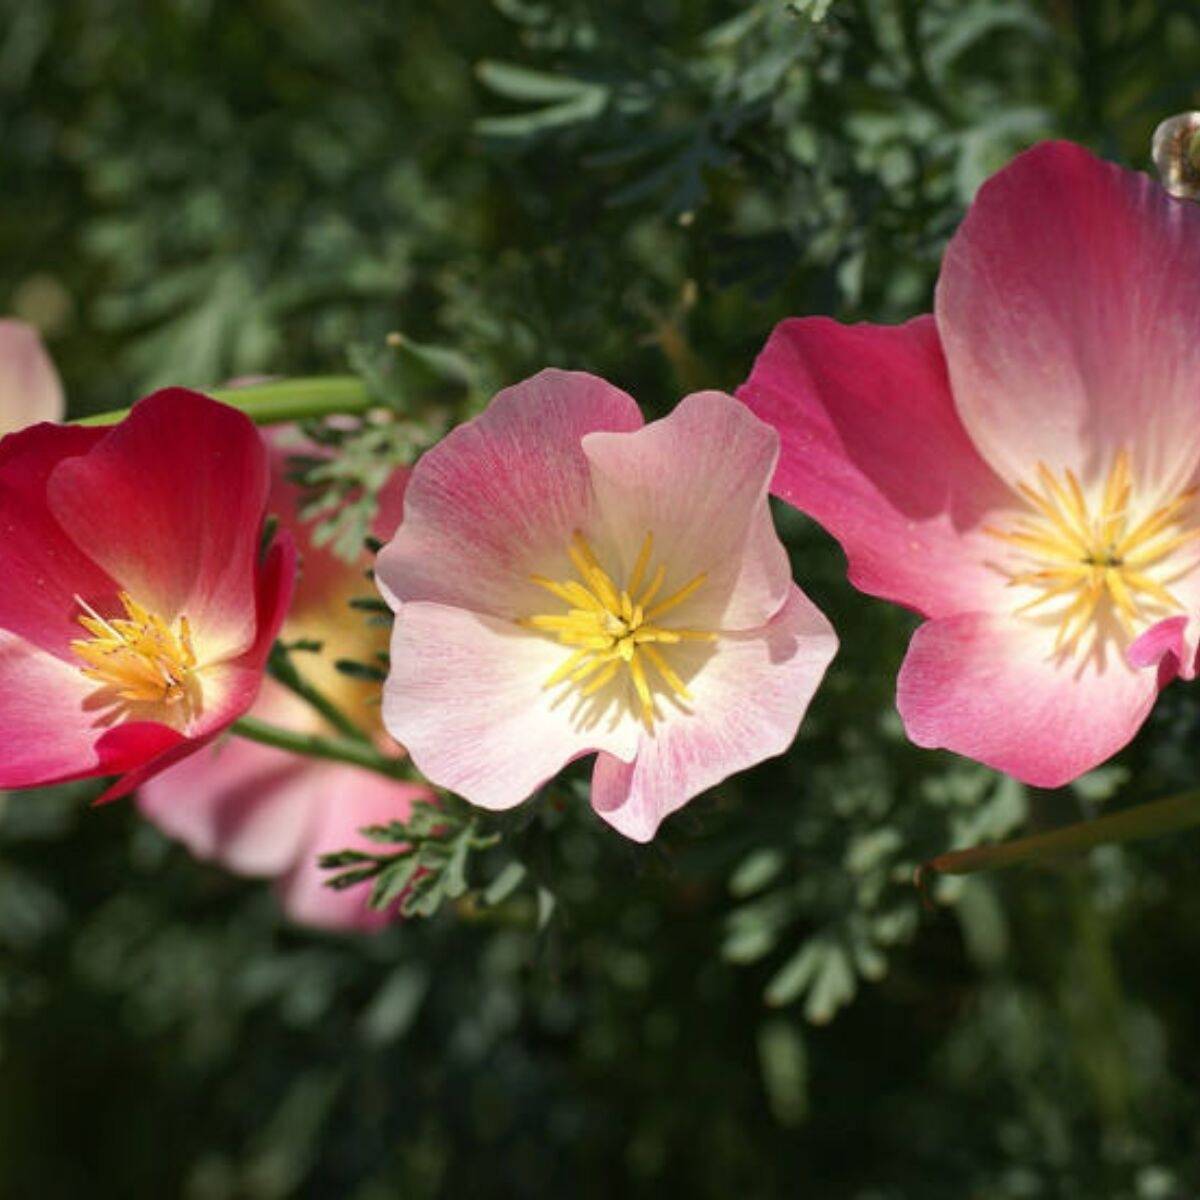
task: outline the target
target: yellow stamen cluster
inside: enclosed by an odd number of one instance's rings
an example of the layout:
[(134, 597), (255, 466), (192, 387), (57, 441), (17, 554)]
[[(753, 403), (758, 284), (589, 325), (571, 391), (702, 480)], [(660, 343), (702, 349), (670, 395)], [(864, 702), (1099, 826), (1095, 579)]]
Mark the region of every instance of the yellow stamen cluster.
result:
[(77, 600), (84, 612), (77, 621), (92, 636), (71, 642), (72, 651), (88, 666), (81, 668), (82, 674), (113, 691), (114, 701), (139, 703), (193, 706), (197, 697), (193, 672), (197, 664), (187, 617), (181, 615), (174, 630), (159, 616), (149, 611), (122, 591), (120, 598), (127, 617), (105, 619), (77, 595)]
[(558, 582), (537, 574), (530, 579), (569, 606), (567, 613), (534, 615), (517, 622), (523, 626), (555, 637), (573, 651), (544, 682), (546, 689), (568, 680), (584, 696), (592, 696), (614, 680), (623, 666), (627, 668), (644, 724), (652, 730), (655, 712), (647, 664), (675, 697), (685, 702), (692, 699), (682, 679), (669, 665), (659, 647), (686, 641), (713, 641), (717, 635), (704, 630), (664, 628), (654, 622), (695, 594), (707, 579), (703, 573), (654, 604), (665, 581), (666, 567), (660, 564), (651, 574), (652, 534), (647, 533), (626, 586), (622, 589), (602, 567), (590, 545), (578, 530), (567, 548), (579, 578)]
[[(1165, 560), (1200, 536), (1189, 509), (1197, 490), (1191, 488), (1137, 520), (1132, 510), (1134, 487), (1128, 454), (1122, 449), (1115, 458), (1097, 502), (1090, 504), (1076, 475), (1068, 469), (1058, 478), (1043, 464), (1039, 464), (1037, 486), (1019, 485), (1018, 490), (1035, 511), (1019, 518), (1011, 529), (987, 528), (988, 533), (1019, 549), (1034, 562), (1028, 570), (1006, 570), (1012, 586), (1028, 585), (1042, 593), (1016, 610), (1024, 614), (1055, 600), (1063, 601), (1054, 649), (1070, 652), (1093, 623), (1110, 612), (1128, 635), (1149, 617), (1183, 607), (1167, 586), (1193, 567), (1191, 563), (1179, 570)], [(1153, 578), (1165, 567), (1171, 568), (1166, 578)]]

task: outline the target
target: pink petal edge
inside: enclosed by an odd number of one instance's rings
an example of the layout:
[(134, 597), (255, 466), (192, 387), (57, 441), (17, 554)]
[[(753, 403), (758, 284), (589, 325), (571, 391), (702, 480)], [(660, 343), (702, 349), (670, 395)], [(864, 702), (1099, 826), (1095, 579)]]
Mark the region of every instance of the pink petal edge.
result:
[(663, 819), (703, 791), (738, 772), (787, 750), (837, 648), (837, 637), (827, 619), (794, 583), (782, 609), (764, 628), (719, 638), (713, 655), (691, 684), (695, 700), (690, 714), (669, 713), (651, 735), (642, 734), (634, 761), (626, 763), (605, 752), (598, 756), (592, 778), (592, 803), (596, 813), (629, 839), (650, 842)]

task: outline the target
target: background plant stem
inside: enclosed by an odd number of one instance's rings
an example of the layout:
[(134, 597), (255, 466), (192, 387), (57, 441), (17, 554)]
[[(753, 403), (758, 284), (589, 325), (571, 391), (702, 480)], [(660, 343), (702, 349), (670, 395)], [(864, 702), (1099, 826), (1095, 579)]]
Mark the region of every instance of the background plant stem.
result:
[[(237, 388), (206, 389), (205, 394), (240, 410), (260, 425), (278, 424), (342, 414), (361, 414), (378, 405), (357, 376), (319, 376), (277, 381)], [(108, 426), (119, 422), (129, 414), (129, 408), (82, 417), (74, 423), (86, 426)]]
[(352, 764), (395, 779), (412, 779), (413, 773), (407, 761), (385, 755), (368, 744), (346, 738), (300, 733), (282, 728), (253, 717), (243, 717), (232, 725), (233, 732), (247, 739), (304, 756)]

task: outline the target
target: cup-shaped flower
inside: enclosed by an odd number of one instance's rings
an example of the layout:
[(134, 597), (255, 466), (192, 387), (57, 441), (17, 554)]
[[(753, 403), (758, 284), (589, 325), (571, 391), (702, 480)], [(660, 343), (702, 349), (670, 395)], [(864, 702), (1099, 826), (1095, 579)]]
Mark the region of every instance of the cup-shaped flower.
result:
[(843, 544), (856, 587), (913, 609), (928, 620), (915, 633), (898, 681), (898, 705), (909, 735), (920, 746), (949, 748), (1040, 786), (1061, 786), (1127, 744), (1174, 673), (1194, 674), (1195, 640), (1189, 629), (1200, 599), (1200, 509), (1196, 502), (1200, 448), (1200, 212), (1143, 176), (1101, 161), (1076, 145), (1047, 142), (1025, 153), (985, 184), (945, 253), (933, 314), (898, 327), (844, 326), (819, 318), (786, 320), (775, 330), (738, 395), (782, 434), (782, 457), (772, 490), (823, 524)]
[(0, 726), (0, 788), (23, 788), (94, 776), (120, 775), (105, 797), (121, 795), (204, 744), (248, 709), (259, 689), (265, 658), (288, 605), (294, 573), (294, 551), (286, 535), (260, 551), (269, 477), (266, 447), (254, 426), (240, 413), (199, 394), (172, 388), (142, 400), (125, 421), (109, 430), (39, 424), (0, 440)]
[(650, 840), (664, 817), (725, 777), (786, 749), (837, 646), (827, 621), (794, 584), (768, 509), (767, 486), (778, 455), (778, 436), (730, 397), (712, 391), (688, 396), (667, 418), (645, 425), (632, 398), (594, 375), (548, 370), (499, 394), (481, 416), (455, 430), (416, 464), (407, 493), (404, 522), (377, 559), (377, 580), (396, 613), (384, 721), (428, 778), (485, 808), (503, 809), (520, 803), (568, 762), (596, 750), (591, 803), (600, 815), (630, 839)]
[[(139, 807), (150, 820), (200, 858), (217, 862), (237, 874), (273, 879), (283, 908), (294, 921), (322, 928), (374, 930), (387, 923), (390, 914), (369, 908), (370, 883), (334, 891), (316, 862), (321, 854), (347, 849), (384, 849), (362, 837), (361, 828), (408, 817), (413, 802), (434, 799), (429, 788), (391, 779), (362, 768), (298, 756), (235, 736), (223, 739), (146, 783), (139, 791)], [(313, 542), (311, 525), (300, 519), (298, 488), (286, 477), (289, 454), (318, 452), (286, 430), (272, 434), (272, 478), (268, 508), (300, 548), (301, 568), (295, 595), (280, 635), (286, 642), (320, 642), (322, 651), (294, 656), (303, 676), (361, 728), (388, 740), (382, 730), (378, 686), (336, 670), (338, 659), (368, 662), (387, 647), (388, 631), (349, 607), (349, 601), (369, 593), (368, 558), (350, 564)], [(296, 732), (331, 733), (314, 707), (268, 677), (251, 711), (253, 716)], [(374, 534), (382, 539), (392, 534), (400, 518), (405, 473), (397, 472), (384, 490)]]
[(0, 436), (39, 422), (61, 420), (64, 414), (64, 398), (60, 379), (36, 331), (24, 322), (11, 319), (0, 319)]

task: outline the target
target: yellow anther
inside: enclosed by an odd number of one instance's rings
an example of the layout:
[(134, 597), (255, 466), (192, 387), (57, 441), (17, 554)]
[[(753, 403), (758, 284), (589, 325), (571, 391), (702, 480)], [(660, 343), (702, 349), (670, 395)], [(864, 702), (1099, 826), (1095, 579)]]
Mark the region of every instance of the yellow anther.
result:
[(92, 636), (71, 642), (71, 649), (85, 665), (81, 669), (82, 675), (111, 690), (116, 702), (176, 705), (183, 704), (189, 710), (196, 704), (198, 696), (194, 674), (197, 662), (188, 621), (185, 616), (179, 617), (175, 630), (158, 615), (150, 612), (126, 593), (120, 593), (119, 598), (126, 614), (123, 618), (105, 619), (80, 597), (74, 597), (84, 612), (76, 620)]
[(628, 584), (628, 591), (630, 595), (635, 595), (640, 587), (650, 560), (653, 546), (653, 533), (648, 532), (644, 540)]
[[(1089, 629), (1107, 613), (1132, 635), (1153, 619), (1183, 607), (1165, 584), (1191, 571), (1198, 563), (1166, 560), (1200, 537), (1191, 508), (1198, 492), (1192, 488), (1144, 515), (1136, 515), (1136, 490), (1129, 453), (1118, 451), (1095, 503), (1091, 504), (1076, 474), (1068, 469), (1058, 477), (1043, 463), (1038, 464), (1036, 485), (1021, 483), (1016, 488), (1033, 510), (1017, 518), (1009, 528), (986, 527), (985, 531), (1031, 560), (1030, 569), (1005, 569), (1011, 586), (1034, 587), (1040, 594), (1022, 602), (1015, 611), (1020, 614), (1047, 613), (1046, 605), (1054, 601), (1067, 602), (1057, 614), (1056, 649), (1072, 651)], [(1165, 578), (1153, 577), (1163, 569), (1172, 572)]]
[(566, 612), (537, 614), (517, 620), (520, 626), (555, 638), (573, 651), (543, 682), (546, 689), (564, 683), (579, 689), (580, 696), (594, 696), (618, 678), (624, 666), (634, 694), (630, 698), (639, 717), (651, 731), (656, 714), (653, 689), (642, 658), (648, 661), (667, 692), (683, 702), (691, 698), (683, 681), (658, 648), (686, 641), (714, 641), (715, 632), (693, 629), (669, 629), (650, 623), (656, 618), (684, 604), (707, 580), (702, 573), (651, 608), (646, 608), (663, 586), (667, 572), (664, 564), (656, 566), (644, 591), (639, 592), (652, 562), (653, 536), (647, 532), (627, 584), (623, 588), (605, 571), (584, 535), (576, 530), (566, 550), (579, 578), (557, 581), (536, 574), (530, 580), (570, 607)]
[(686, 585), (646, 612), (645, 619), (652, 620), (658, 616), (662, 615), (681, 604), (698, 590), (706, 580), (706, 575), (701, 573)]
[(666, 569), (661, 563), (656, 570), (649, 585), (646, 590), (638, 599), (638, 605), (643, 608), (650, 602), (660, 589), (665, 579)]

